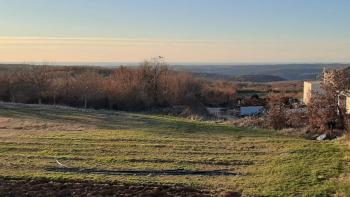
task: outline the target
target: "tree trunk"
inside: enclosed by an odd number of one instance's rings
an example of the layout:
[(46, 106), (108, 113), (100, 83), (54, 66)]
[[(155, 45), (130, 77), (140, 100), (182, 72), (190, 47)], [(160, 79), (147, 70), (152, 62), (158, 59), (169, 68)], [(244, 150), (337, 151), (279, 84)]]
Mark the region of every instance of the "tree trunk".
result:
[(10, 97), (12, 103), (15, 103), (15, 96), (13, 95), (11, 95), (11, 99)]
[(340, 119), (339, 123), (340, 125), (338, 126), (342, 129), (345, 129), (346, 128), (345, 123), (346, 122), (345, 119), (346, 115), (346, 111), (344, 111), (338, 104), (337, 109), (338, 107), (339, 117), (339, 121)]
[(114, 109), (113, 108), (113, 103), (111, 98), (108, 98), (109, 111), (110, 110)]
[(88, 104), (87, 97), (85, 95), (84, 100), (84, 108), (86, 109)]

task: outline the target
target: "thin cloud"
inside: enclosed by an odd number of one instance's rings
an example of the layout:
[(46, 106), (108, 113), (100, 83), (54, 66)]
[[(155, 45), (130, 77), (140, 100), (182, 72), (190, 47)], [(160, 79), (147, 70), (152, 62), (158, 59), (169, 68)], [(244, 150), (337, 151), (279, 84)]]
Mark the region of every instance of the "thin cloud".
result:
[(294, 61), (303, 62), (326, 61), (349, 61), (350, 46), (350, 42), (333, 41), (325, 40), (321, 42), (313, 40), (242, 40), (238, 41), (232, 40), (209, 40), (163, 39), (135, 38), (79, 37), (0, 37), (0, 61), (39, 61), (43, 60), (52, 61), (134, 61), (141, 61), (146, 58), (162, 55), (172, 62), (277, 62), (283, 62)]

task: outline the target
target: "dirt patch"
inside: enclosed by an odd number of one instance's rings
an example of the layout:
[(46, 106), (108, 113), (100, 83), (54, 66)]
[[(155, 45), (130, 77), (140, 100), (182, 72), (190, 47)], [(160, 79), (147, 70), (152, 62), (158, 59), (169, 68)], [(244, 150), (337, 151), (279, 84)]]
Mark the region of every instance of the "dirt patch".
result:
[(75, 196), (129, 196), (150, 197), (165, 196), (163, 197), (172, 196), (190, 196), (194, 197), (198, 196), (214, 196), (213, 194), (207, 191), (203, 191), (188, 187), (174, 186), (158, 186), (136, 185), (127, 185), (105, 184), (99, 184), (91, 182), (57, 182), (45, 180), (8, 180), (0, 179), (0, 196), (31, 196), (35, 197), (48, 196), (60, 196), (64, 197)]

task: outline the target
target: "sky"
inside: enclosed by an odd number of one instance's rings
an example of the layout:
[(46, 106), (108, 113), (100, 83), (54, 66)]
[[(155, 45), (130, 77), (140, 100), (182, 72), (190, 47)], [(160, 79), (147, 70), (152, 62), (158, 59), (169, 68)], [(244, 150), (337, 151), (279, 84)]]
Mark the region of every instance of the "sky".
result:
[(170, 62), (205, 63), (283, 63), (350, 62), (350, 0), (345, 0), (0, 0), (0, 62), (137, 62), (154, 57), (163, 56)]

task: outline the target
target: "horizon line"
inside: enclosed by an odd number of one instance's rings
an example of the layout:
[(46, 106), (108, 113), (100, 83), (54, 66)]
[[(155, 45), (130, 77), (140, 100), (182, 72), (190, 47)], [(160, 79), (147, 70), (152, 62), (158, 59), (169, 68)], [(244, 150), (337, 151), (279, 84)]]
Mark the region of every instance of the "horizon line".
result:
[[(245, 66), (260, 65), (298, 65), (302, 64), (313, 65), (323, 65), (327, 66), (336, 65), (343, 65), (350, 64), (350, 62), (292, 62), (294, 61), (286, 62), (186, 62), (177, 61), (173, 62), (165, 62), (171, 66), (193, 66), (191, 65), (200, 66)], [(61, 66), (104, 66), (102, 65), (109, 66), (124, 66), (141, 64), (141, 63), (150, 59), (146, 59), (143, 61), (0, 61), (0, 65), (3, 64), (13, 64), (38, 65)], [(120, 64), (118, 65), (111, 65), (113, 64)]]

